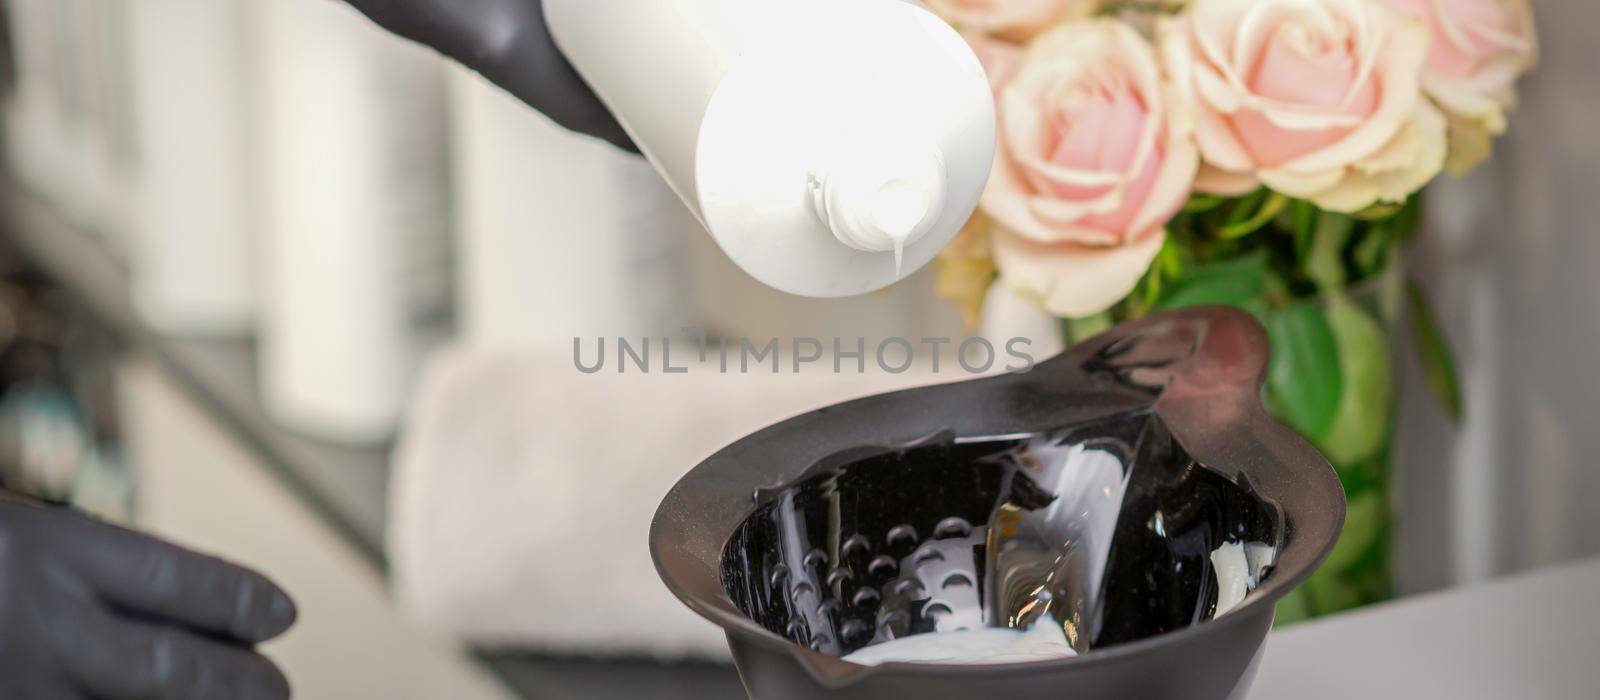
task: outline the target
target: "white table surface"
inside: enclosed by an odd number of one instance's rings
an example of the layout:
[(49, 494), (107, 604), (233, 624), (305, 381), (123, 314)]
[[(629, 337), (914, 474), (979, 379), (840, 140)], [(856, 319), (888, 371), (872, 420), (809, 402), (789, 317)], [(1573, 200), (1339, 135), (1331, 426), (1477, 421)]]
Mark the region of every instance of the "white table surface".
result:
[(1593, 560), (1477, 586), (1417, 597), (1355, 613), (1292, 627), (1270, 637), (1250, 700), (1294, 699), (1301, 700), (1385, 698), (1473, 700), (1570, 699), (1600, 699), (1600, 560)]

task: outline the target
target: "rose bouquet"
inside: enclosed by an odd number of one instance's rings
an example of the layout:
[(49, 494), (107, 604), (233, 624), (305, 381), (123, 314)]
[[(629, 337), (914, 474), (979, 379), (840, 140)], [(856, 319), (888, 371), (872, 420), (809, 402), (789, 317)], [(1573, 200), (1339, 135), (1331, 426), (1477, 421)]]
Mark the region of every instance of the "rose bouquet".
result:
[(1280, 606), (1280, 619), (1328, 613), (1387, 598), (1392, 588), (1390, 474), (1394, 395), (1389, 338), (1404, 308), (1431, 388), (1452, 417), (1462, 410), (1452, 359), (1421, 290), (1407, 281), (1398, 262), (1402, 246), (1419, 228), (1423, 188), (1441, 172), (1464, 173), (1487, 158), (1515, 103), (1514, 81), (1535, 64), (1537, 52), (1530, 0), (929, 0), (929, 6), (968, 36), (993, 84), (999, 123), (998, 155), (979, 212), (941, 258), (940, 294), (962, 305), (974, 324), (987, 294), (1003, 288), (1061, 319), (1070, 340), (1157, 310), (1208, 304), (1239, 306), (1259, 316), (1275, 350), (1265, 395), (1276, 416), (1317, 444), (1339, 471), (1350, 500), (1349, 517), (1338, 547), (1316, 577)]

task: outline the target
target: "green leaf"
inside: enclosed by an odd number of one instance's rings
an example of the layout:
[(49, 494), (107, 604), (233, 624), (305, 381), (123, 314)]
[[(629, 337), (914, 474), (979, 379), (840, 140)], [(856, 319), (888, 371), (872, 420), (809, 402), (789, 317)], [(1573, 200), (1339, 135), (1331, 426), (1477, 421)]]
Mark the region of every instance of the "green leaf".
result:
[(1247, 306), (1252, 302), (1258, 302), (1263, 295), (1268, 262), (1266, 251), (1262, 251), (1194, 268), (1177, 281), (1156, 308), (1166, 310), (1209, 305)]
[(1342, 384), (1338, 347), (1332, 330), (1318, 305), (1298, 301), (1267, 313), (1266, 322), (1272, 349), (1267, 385), (1269, 395), (1279, 417), (1292, 428), (1313, 440), (1323, 437), (1330, 428), (1340, 404)]
[(1371, 291), (1367, 294), (1375, 294), (1376, 312), (1380, 321), (1385, 328), (1393, 328), (1400, 317), (1401, 308), (1405, 301), (1407, 277), (1401, 258), (1401, 247), (1397, 245), (1389, 247), (1383, 271), (1373, 277)]
[(1262, 278), (1258, 277), (1223, 277), (1219, 276), (1193, 280), (1183, 284), (1159, 303), (1156, 307), (1161, 310), (1169, 310), (1202, 306), (1219, 305), (1239, 307), (1260, 299), (1263, 292)]
[(1269, 268), (1264, 278), (1264, 295), (1270, 299), (1282, 300), (1291, 298), (1292, 291), (1287, 281), (1277, 270)]
[(1242, 221), (1232, 222), (1220, 228), (1218, 233), (1220, 237), (1226, 240), (1239, 239), (1254, 233), (1270, 222), (1289, 205), (1291, 200), (1283, 195), (1272, 192), (1252, 215)]
[(1200, 194), (1194, 194), (1182, 209), (1183, 213), (1193, 214), (1204, 213), (1215, 209), (1223, 203), (1225, 199), (1217, 196)]
[(1388, 224), (1400, 242), (1404, 242), (1413, 238), (1419, 229), (1422, 215), (1424, 191), (1419, 191), (1408, 198), (1404, 206)]
[(1292, 204), (1290, 210), (1292, 225), (1290, 229), (1293, 235), (1296, 260), (1298, 264), (1304, 265), (1311, 249), (1311, 244), (1315, 230), (1318, 210), (1313, 204), (1304, 200), (1295, 200)]
[(1439, 326), (1432, 307), (1423, 290), (1413, 281), (1407, 281), (1407, 299), (1412, 332), (1429, 390), (1452, 421), (1459, 425), (1463, 416), (1463, 404), (1458, 371), (1449, 343)]
[(1307, 594), (1303, 588), (1299, 588), (1290, 592), (1278, 601), (1274, 622), (1274, 626), (1281, 627), (1289, 625), (1305, 620), (1311, 616), (1306, 598)]
[(1374, 274), (1382, 268), (1388, 260), (1386, 254), (1390, 246), (1391, 236), (1389, 226), (1385, 223), (1379, 223), (1371, 226), (1367, 232), (1356, 246), (1353, 253), (1353, 259), (1359, 270), (1365, 275)]
[(1306, 274), (1320, 288), (1326, 291), (1342, 289), (1347, 279), (1343, 251), (1350, 238), (1355, 222), (1347, 215), (1323, 211), (1318, 215), (1310, 250), (1306, 263)]
[(1327, 298), (1325, 313), (1336, 342), (1342, 379), (1340, 402), (1334, 418), (1323, 438), (1315, 443), (1336, 467), (1356, 464), (1378, 452), (1388, 437), (1392, 410), (1393, 382), (1386, 334), (1377, 321), (1354, 302), (1340, 294)]
[(1271, 192), (1265, 188), (1258, 188), (1250, 193), (1233, 200), (1234, 204), (1229, 210), (1223, 222), (1224, 225), (1231, 225), (1240, 223), (1250, 218)]
[(1371, 222), (1382, 221), (1392, 218), (1403, 209), (1404, 203), (1380, 202), (1372, 205), (1361, 211), (1354, 214), (1354, 218)]
[(1339, 538), (1330, 554), (1319, 570), (1332, 574), (1343, 573), (1360, 560), (1374, 545), (1385, 530), (1386, 514), (1384, 490), (1373, 489), (1352, 497), (1348, 503), (1345, 521)]
[(1361, 602), (1360, 591), (1343, 577), (1326, 568), (1322, 568), (1316, 571), (1301, 587), (1308, 599), (1310, 607), (1319, 615), (1327, 615), (1347, 610), (1358, 606)]
[(1086, 317), (1074, 319), (1070, 318), (1064, 319), (1064, 328), (1070, 343), (1080, 342), (1110, 329), (1114, 324), (1110, 311)]
[(1138, 300), (1139, 309), (1148, 309), (1153, 307), (1160, 298), (1164, 289), (1163, 283), (1164, 275), (1157, 267), (1153, 266), (1142, 280), (1142, 287), (1132, 297)]
[(1176, 278), (1182, 275), (1184, 271), (1184, 262), (1178, 246), (1170, 237), (1164, 244), (1158, 255), (1156, 267), (1165, 275), (1170, 278)]
[(1372, 490), (1353, 497), (1349, 503), (1344, 527), (1330, 555), (1312, 576), (1295, 592), (1304, 598), (1299, 604), (1309, 615), (1325, 615), (1346, 610), (1378, 597), (1386, 587), (1382, 582), (1372, 586), (1374, 577), (1382, 578), (1381, 572), (1370, 567), (1373, 557), (1383, 555), (1385, 538), (1388, 532), (1388, 517), (1384, 491)]

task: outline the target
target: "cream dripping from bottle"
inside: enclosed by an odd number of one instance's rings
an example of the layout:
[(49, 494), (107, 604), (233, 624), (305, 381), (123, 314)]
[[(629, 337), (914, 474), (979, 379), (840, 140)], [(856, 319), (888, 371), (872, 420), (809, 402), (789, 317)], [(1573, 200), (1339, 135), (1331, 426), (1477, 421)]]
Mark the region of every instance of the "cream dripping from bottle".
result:
[(721, 247), (743, 270), (772, 287), (804, 296), (841, 298), (883, 288), (931, 261), (968, 220), (987, 181), (996, 145), (993, 99), (981, 65), (957, 32), (915, 2), (888, 0), (545, 0), (544, 13), (558, 45)]

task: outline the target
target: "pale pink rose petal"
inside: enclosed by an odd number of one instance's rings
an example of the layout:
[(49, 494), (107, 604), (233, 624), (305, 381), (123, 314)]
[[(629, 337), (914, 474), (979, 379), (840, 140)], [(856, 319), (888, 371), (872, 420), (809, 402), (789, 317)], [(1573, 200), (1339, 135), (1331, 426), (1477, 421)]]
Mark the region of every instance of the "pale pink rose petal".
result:
[(1188, 198), (1199, 163), (1192, 113), (1169, 105), (1177, 96), (1162, 80), (1160, 63), (1151, 45), (1127, 24), (1106, 19), (1061, 26), (1036, 38), (1011, 79), (1000, 89), (999, 153), (980, 206), (995, 225), (996, 260), (1005, 284), (1044, 304), (1054, 314), (1078, 316), (1100, 312), (1128, 294), (1165, 241), (1163, 227)]
[[(1401, 203), (1440, 172), (1446, 160), (1447, 143), (1444, 119), (1435, 108), (1424, 102), (1410, 121), (1377, 153), (1348, 170), (1336, 181), (1307, 186), (1307, 192), (1296, 195), (1306, 197), (1325, 210), (1347, 213), (1355, 213), (1377, 202)], [(1262, 178), (1271, 186), (1287, 193), (1295, 193), (1289, 183), (1280, 179), (1294, 176), (1278, 171), (1265, 171)]]
[[(1280, 27), (1267, 42), (1254, 64), (1244, 68), (1249, 86), (1254, 94), (1288, 104), (1337, 108), (1350, 91), (1357, 76), (1357, 57), (1352, 55), (1345, 46), (1335, 44), (1327, 38), (1311, 36), (1292, 25)], [(1376, 88), (1368, 86), (1363, 90), (1369, 103)]]
[(1427, 37), (1420, 26), (1397, 18), (1391, 18), (1395, 23), (1388, 35), (1391, 39), (1379, 60), (1382, 67), (1382, 99), (1367, 121), (1333, 144), (1282, 164), (1284, 168), (1304, 173), (1326, 170), (1365, 157), (1383, 146), (1412, 117), (1421, 101), (1420, 88), (1421, 65), (1425, 55)]
[(1136, 218), (1131, 221), (1125, 231), (1144, 231), (1161, 227), (1180, 211), (1191, 195), (1200, 166), (1198, 149), (1193, 137), (1193, 123), (1190, 113), (1173, 99), (1174, 114), (1169, 123), (1167, 138), (1162, 154), (1163, 162), (1168, 166), (1162, 168), (1150, 191), (1144, 198), (1144, 204)]
[(984, 69), (994, 92), (997, 96), (1001, 89), (1014, 77), (1024, 55), (1022, 47), (1009, 42), (999, 41), (975, 34), (965, 34), (964, 38), (973, 50)]
[(1152, 48), (1130, 28), (1111, 19), (1060, 28), (1037, 38), (1011, 79), (1000, 88), (999, 154), (981, 204), (990, 217), (1016, 235), (1042, 243), (1116, 246), (1127, 240), (1132, 225), (1162, 211), (1176, 211), (1185, 198), (1198, 158), (1193, 147), (1177, 148), (1175, 162), (1162, 145), (1175, 120), (1164, 104), (1168, 98)]
[(1507, 125), (1504, 102), (1496, 96), (1475, 86), (1456, 80), (1439, 77), (1424, 78), (1427, 91), (1440, 107), (1462, 120), (1481, 124), (1484, 130), (1496, 135), (1503, 133)]
[(1196, 142), (1209, 167), (1197, 178), (1200, 191), (1237, 193), (1256, 181), (1289, 195), (1336, 202), (1342, 208), (1393, 197), (1398, 184), (1425, 183), (1431, 161), (1417, 141), (1395, 138), (1412, 124), (1421, 104), (1421, 78), (1428, 48), (1425, 28), (1374, 0), (1194, 0), (1188, 11), (1160, 26), (1165, 63), (1181, 95), (1195, 111)]
[(1259, 169), (1255, 174), (1265, 186), (1276, 191), (1294, 197), (1310, 199), (1331, 188), (1337, 187), (1342, 181), (1352, 176), (1351, 167), (1331, 169), (1311, 172), (1299, 172), (1282, 168), (1267, 167)]
[(1090, 217), (1112, 213), (1121, 208), (1125, 189), (1120, 186), (1106, 190), (1104, 194), (1079, 200), (1065, 198), (1055, 192), (1043, 192), (1032, 197), (1029, 201), (1030, 209), (1039, 220), (1049, 226), (1065, 230), (1079, 227), (1103, 231), (1104, 235), (1086, 239), (1075, 237), (1067, 239), (1082, 242), (1098, 242), (1113, 243), (1121, 239), (1121, 234), (1115, 230), (1106, 230), (1091, 224)]
[(1040, 244), (997, 228), (994, 240), (995, 259), (1001, 271), (1001, 281), (1022, 296), (1038, 301), (1045, 309), (1058, 316), (1078, 318), (1094, 315), (1111, 307), (1132, 291), (1164, 244), (1166, 234), (1158, 229), (1125, 245), (1113, 247), (1097, 247), (1068, 244)]
[(1437, 74), (1455, 77), (1466, 77), (1478, 73), (1490, 58), (1503, 50), (1525, 52), (1531, 49), (1531, 42), (1520, 30), (1517, 4), (1495, 0), (1388, 0), (1388, 4), (1422, 20), (1436, 39), (1428, 60), (1428, 68)]
[(1403, 202), (1405, 197), (1422, 187), (1442, 169), (1448, 154), (1447, 124), (1444, 116), (1432, 105), (1423, 103), (1412, 122), (1390, 146), (1405, 153), (1411, 157), (1395, 159), (1390, 163), (1403, 163), (1405, 167), (1362, 168), (1373, 178), (1380, 190), (1380, 201)]
[(1087, 17), (1099, 9), (1102, 0), (927, 0), (926, 5), (934, 12), (961, 30), (995, 36), (1011, 41), (1024, 41), (1039, 32), (1059, 22)]
[[(1193, 59), (1194, 53), (1190, 32), (1191, 21), (1185, 18), (1180, 20), (1166, 19), (1157, 24), (1157, 31), (1167, 71), (1172, 78), (1176, 95), (1183, 102), (1189, 105), (1201, 104), (1195, 92), (1200, 73), (1211, 70)], [(1242, 144), (1216, 108), (1209, 107), (1193, 110), (1197, 141), (1205, 161), (1234, 172), (1246, 171), (1252, 169), (1252, 163)]]
[(1102, 172), (1125, 172), (1129, 170), (1139, 150), (1147, 113), (1137, 96), (1126, 90), (1109, 93), (1103, 91), (1072, 96), (1069, 103), (1060, 106), (1055, 118), (1059, 142), (1048, 158), (1053, 164)]
[(1238, 67), (1243, 63), (1230, 60), (1237, 46), (1235, 33), (1229, 30), (1238, 28), (1243, 19), (1256, 4), (1253, 0), (1212, 0), (1208, 2), (1197, 2), (1191, 5), (1187, 18), (1191, 25), (1196, 58), (1215, 68), (1226, 82), (1242, 92), (1244, 88), (1244, 77), (1238, 73)]
[(1255, 102), (1247, 92), (1236, 85), (1227, 81), (1214, 66), (1206, 65), (1194, 72), (1195, 89), (1212, 108), (1224, 114), (1231, 114), (1243, 109)]
[(1144, 155), (1142, 147), (1148, 135), (1147, 126), (1155, 122), (1139, 95), (1129, 90), (1124, 90), (1111, 97), (1112, 104), (1105, 112), (1111, 121), (1100, 142), (1101, 146), (1097, 165), (1100, 169), (1108, 171), (1132, 172), (1137, 169), (1138, 162)]
[(1422, 81), (1423, 90), (1445, 111), (1451, 135), (1450, 172), (1460, 174), (1490, 155), (1493, 137), (1505, 131), (1508, 112), (1516, 107), (1515, 81), (1538, 62), (1538, 45), (1530, 0), (1383, 0), (1388, 6), (1421, 22), (1432, 37)]
[(1260, 180), (1252, 174), (1231, 172), (1208, 164), (1202, 164), (1194, 182), (1195, 192), (1225, 197), (1234, 197), (1248, 194), (1261, 186)]
[(1016, 234), (1042, 242), (1075, 242), (1099, 245), (1113, 245), (1121, 238), (1117, 234), (1077, 224), (1088, 212), (1088, 207), (1081, 205), (1069, 211), (1051, 212), (1043, 206), (1045, 202), (1065, 208), (1075, 206), (1070, 203), (1042, 199), (1034, 194), (1035, 190), (1018, 171), (1018, 167), (1006, 157), (996, 157), (989, 182), (981, 197), (980, 206), (990, 217), (1003, 224)]
[(1347, 135), (1349, 131), (1342, 129), (1323, 129), (1312, 131), (1293, 131), (1281, 128), (1260, 112), (1243, 111), (1234, 115), (1227, 121), (1251, 156), (1252, 161), (1262, 166), (1272, 167), (1310, 153), (1336, 142)]
[(1092, 227), (1115, 232), (1131, 231), (1131, 225), (1140, 212), (1129, 203), (1147, 202), (1161, 172), (1160, 164), (1164, 161), (1163, 154), (1159, 152), (1146, 162), (1146, 166), (1130, 184), (1120, 194), (1117, 208), (1109, 212), (1092, 214), (1084, 219), (1083, 223)]

